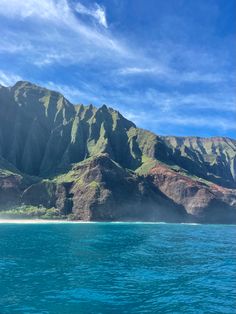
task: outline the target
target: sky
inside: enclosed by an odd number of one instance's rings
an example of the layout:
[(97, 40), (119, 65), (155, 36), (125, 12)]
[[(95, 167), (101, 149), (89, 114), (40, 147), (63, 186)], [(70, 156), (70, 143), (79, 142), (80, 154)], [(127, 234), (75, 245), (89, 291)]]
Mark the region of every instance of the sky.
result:
[(127, 118), (133, 121), (139, 127), (147, 129), (161, 135), (194, 136), (226, 136), (236, 138), (236, 0), (99, 0), (95, 2), (90, 0), (0, 0), (0, 85), (10, 86), (19, 80), (26, 80), (60, 92), (73, 103), (93, 104), (98, 107), (104, 104), (118, 110)]

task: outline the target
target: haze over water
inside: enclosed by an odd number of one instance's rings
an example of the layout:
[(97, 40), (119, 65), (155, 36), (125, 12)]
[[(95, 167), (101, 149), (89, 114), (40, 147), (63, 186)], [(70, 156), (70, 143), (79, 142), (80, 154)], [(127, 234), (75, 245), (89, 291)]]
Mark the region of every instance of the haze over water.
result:
[(236, 244), (235, 239), (236, 227), (227, 225), (144, 224), (110, 223), (80, 224), (0, 224), (0, 314), (29, 313), (71, 313), (89, 314), (94, 313), (206, 313), (235, 313), (236, 303), (235, 299), (236, 289)]

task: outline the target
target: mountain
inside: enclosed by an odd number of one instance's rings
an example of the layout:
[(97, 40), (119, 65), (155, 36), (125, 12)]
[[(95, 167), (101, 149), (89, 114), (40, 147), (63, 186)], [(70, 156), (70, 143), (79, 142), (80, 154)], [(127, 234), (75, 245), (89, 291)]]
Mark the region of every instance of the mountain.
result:
[(183, 222), (236, 223), (236, 141), (229, 138), (217, 137), (213, 138), (161, 136), (136, 127), (134, 123), (126, 119), (117, 111), (104, 105), (98, 109), (93, 106), (73, 105), (61, 94), (21, 80), (11, 87), (0, 87), (0, 215), (23, 214), (16, 209), (24, 207), (23, 215), (28, 215), (29, 208), (39, 208), (48, 218), (51, 212), (58, 217), (87, 220), (137, 220)]

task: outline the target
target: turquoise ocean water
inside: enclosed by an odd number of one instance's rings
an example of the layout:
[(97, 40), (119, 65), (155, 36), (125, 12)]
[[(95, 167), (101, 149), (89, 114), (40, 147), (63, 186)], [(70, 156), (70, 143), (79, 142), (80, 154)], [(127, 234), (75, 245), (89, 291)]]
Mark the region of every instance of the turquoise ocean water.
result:
[(236, 226), (212, 225), (159, 224), (95, 223), (88, 224), (0, 224), (0, 314), (29, 313), (77, 314), (130, 313), (225, 313), (236, 313)]

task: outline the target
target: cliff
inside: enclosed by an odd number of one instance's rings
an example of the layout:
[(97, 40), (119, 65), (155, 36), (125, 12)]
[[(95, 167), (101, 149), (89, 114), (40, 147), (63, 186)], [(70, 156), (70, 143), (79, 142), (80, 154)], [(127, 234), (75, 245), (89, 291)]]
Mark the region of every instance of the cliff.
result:
[(170, 137), (159, 136), (145, 130), (137, 128), (134, 123), (126, 119), (117, 111), (104, 105), (98, 109), (92, 106), (73, 105), (59, 93), (35, 85), (28, 82), (19, 82), (11, 87), (0, 87), (0, 210), (10, 210), (24, 204), (57, 209), (60, 216), (86, 220), (146, 220), (151, 221), (232, 223), (236, 221), (236, 141), (228, 138)]

